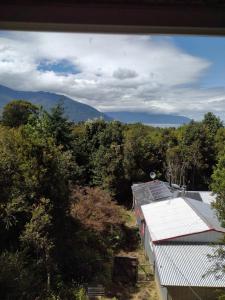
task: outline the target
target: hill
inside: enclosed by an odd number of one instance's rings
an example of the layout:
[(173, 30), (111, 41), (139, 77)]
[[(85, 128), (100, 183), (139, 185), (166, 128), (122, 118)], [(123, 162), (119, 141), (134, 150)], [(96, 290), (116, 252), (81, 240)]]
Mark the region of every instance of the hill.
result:
[(154, 114), (143, 112), (136, 112), (122, 111), (118, 111), (116, 112), (105, 112), (108, 116), (116, 120), (126, 123), (133, 123), (140, 122), (146, 124), (183, 124), (188, 123), (192, 120), (184, 116), (165, 114)]
[(94, 108), (88, 105), (81, 103), (63, 95), (47, 92), (39, 91), (41, 92), (18, 91), (14, 90), (0, 84), (0, 111), (9, 101), (20, 99), (29, 101), (34, 104), (43, 106), (44, 109), (48, 110), (55, 106), (60, 102), (62, 102), (64, 106), (65, 110), (65, 115), (72, 121), (76, 122), (88, 120), (88, 119), (101, 118), (101, 117), (106, 120), (110, 120), (112, 119)]

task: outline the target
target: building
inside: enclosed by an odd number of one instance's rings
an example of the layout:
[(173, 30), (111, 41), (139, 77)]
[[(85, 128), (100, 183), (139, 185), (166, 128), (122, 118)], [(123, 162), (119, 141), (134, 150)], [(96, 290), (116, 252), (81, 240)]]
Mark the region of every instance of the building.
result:
[(214, 274), (209, 272), (214, 263), (208, 257), (208, 255), (212, 255), (219, 247), (223, 247), (225, 251), (225, 247), (217, 245), (215, 246), (209, 244), (193, 243), (166, 243), (164, 244), (159, 244), (154, 246), (155, 255), (157, 259), (155, 274), (155, 278), (160, 292), (161, 299), (166, 299), (170, 300), (175, 299), (188, 299), (209, 300), (218, 299), (217, 288), (225, 288), (225, 282), (223, 276), (216, 278)]
[(144, 205), (149, 204), (155, 202), (162, 201), (168, 199), (172, 199), (173, 195), (167, 186), (163, 182), (158, 180), (154, 180), (146, 183), (141, 183), (132, 185), (133, 201), (133, 206), (136, 216), (141, 238), (143, 238), (144, 230), (144, 219), (141, 207)]
[(222, 278), (217, 278), (215, 274), (209, 274), (209, 271), (216, 262), (210, 260), (208, 255), (212, 255), (215, 251), (221, 247), (220, 242), (225, 234), (225, 230), (220, 224), (215, 211), (211, 207), (210, 202), (214, 199), (210, 192), (184, 192), (175, 187), (174, 190), (165, 183), (160, 181), (153, 181), (147, 183), (137, 184), (132, 186), (134, 201), (134, 208), (137, 218), (137, 220), (146, 255), (148, 256), (150, 264), (154, 267), (156, 281), (160, 294), (161, 299), (166, 300), (212, 299), (216, 299), (216, 290), (219, 288), (225, 288), (225, 280)]

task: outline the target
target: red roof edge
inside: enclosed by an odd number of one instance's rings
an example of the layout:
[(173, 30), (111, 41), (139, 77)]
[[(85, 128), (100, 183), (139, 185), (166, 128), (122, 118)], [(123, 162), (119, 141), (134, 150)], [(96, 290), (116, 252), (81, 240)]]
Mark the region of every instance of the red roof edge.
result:
[(153, 243), (156, 244), (161, 242), (168, 241), (181, 237), (190, 236), (190, 235), (194, 235), (206, 232), (214, 231), (216, 232), (220, 232), (224, 234), (225, 234), (223, 231), (217, 230), (213, 228), (211, 228), (209, 229), (197, 232), (185, 234), (172, 237), (158, 240), (152, 240)]

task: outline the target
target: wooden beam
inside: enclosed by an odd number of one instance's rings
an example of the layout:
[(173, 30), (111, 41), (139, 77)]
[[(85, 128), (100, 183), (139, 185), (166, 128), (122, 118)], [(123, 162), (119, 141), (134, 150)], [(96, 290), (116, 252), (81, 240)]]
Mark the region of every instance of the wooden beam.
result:
[(139, 5), (134, 3), (127, 5), (124, 2), (120, 4), (99, 4), (87, 3), (87, 4), (68, 2), (67, 4), (53, 1), (47, 4), (43, 2), (31, 4), (24, 2), (16, 4), (12, 1), (8, 3), (0, 3), (0, 29), (54, 31), (92, 32), (130, 33), (157, 33), (192, 34), (225, 34), (225, 11), (224, 7), (210, 6), (182, 5), (155, 5), (145, 4)]

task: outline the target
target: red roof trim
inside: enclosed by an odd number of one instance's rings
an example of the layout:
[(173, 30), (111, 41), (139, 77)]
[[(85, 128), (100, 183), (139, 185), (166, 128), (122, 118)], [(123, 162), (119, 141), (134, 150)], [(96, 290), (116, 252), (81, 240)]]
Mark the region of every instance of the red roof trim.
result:
[(176, 236), (168, 238), (157, 240), (153, 240), (151, 241), (155, 244), (166, 241), (172, 240), (177, 238), (182, 237), (193, 235), (194, 235), (198, 234), (212, 231), (219, 232), (225, 234), (225, 232), (217, 230), (213, 228), (211, 228), (209, 229), (197, 232), (190, 233)]

